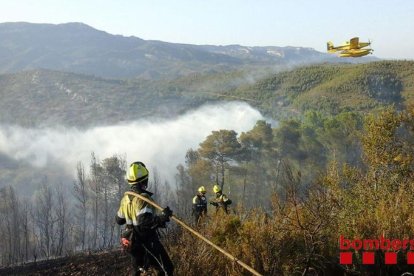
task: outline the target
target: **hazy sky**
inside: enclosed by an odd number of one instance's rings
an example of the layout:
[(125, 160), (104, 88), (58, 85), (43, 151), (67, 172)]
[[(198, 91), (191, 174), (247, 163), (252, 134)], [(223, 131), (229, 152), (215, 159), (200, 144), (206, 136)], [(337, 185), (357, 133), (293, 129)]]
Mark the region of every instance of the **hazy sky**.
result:
[(371, 40), (375, 56), (382, 58), (405, 59), (414, 59), (414, 1), (408, 0), (349, 0), (345, 1), (319, 0), (188, 0), (46, 0), (0, 0), (0, 22), (12, 22), (21, 21), (37, 23), (54, 23), (81, 22), (108, 33), (139, 37), (143, 39), (195, 44), (211, 44), (218, 45), (239, 44), (247, 46), (294, 46), (311, 47), (319, 51), (326, 51), (326, 41), (331, 40), (337, 45), (354, 36), (359, 36), (361, 40)]

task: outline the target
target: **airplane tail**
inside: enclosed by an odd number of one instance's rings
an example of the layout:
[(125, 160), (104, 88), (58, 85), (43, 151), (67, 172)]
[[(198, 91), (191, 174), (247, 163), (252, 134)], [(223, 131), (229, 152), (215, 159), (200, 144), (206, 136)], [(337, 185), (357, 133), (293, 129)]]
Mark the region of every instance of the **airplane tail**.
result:
[(327, 43), (327, 50), (328, 52), (332, 52), (332, 51), (334, 47), (333, 43), (330, 41), (328, 42)]

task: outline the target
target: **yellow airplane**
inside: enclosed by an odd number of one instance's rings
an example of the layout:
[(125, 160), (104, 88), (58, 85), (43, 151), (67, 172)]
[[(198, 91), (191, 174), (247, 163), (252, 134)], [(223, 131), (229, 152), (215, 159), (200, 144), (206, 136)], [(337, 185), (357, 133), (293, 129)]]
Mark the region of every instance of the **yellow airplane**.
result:
[(339, 55), (341, 57), (359, 57), (370, 54), (374, 51), (371, 49), (362, 49), (367, 46), (371, 45), (371, 42), (359, 42), (359, 37), (355, 37), (348, 41), (343, 45), (342, 45), (335, 47), (331, 41), (327, 42), (327, 51), (330, 53), (340, 52)]

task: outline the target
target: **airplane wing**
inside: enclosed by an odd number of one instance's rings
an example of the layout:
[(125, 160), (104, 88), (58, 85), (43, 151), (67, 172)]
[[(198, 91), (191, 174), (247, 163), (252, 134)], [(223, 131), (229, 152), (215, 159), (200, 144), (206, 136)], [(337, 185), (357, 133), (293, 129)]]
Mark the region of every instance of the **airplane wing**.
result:
[(350, 49), (358, 49), (359, 47), (359, 38), (357, 37), (355, 37), (351, 39), (350, 42)]

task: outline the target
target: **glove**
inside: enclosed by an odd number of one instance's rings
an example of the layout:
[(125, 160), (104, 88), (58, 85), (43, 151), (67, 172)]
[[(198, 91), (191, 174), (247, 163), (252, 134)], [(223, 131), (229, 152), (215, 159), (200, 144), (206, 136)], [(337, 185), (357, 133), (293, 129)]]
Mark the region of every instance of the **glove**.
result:
[(162, 214), (156, 217), (156, 223), (154, 226), (154, 227), (158, 227), (165, 228), (166, 226), (166, 222), (169, 222), (171, 217), (173, 213), (171, 209), (168, 206), (162, 210)]
[(173, 215), (173, 211), (167, 206), (167, 207), (163, 209), (162, 213), (163, 221), (165, 222), (169, 222), (170, 220), (169, 218)]
[(208, 202), (212, 205), (217, 207), (218, 205), (218, 203), (213, 201)]

